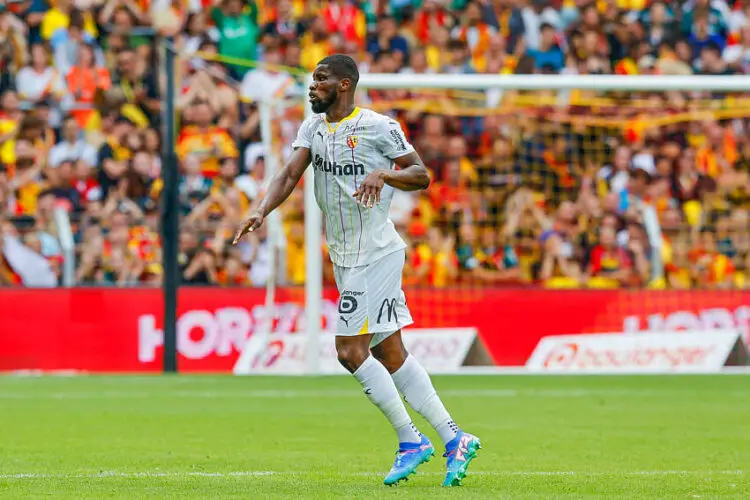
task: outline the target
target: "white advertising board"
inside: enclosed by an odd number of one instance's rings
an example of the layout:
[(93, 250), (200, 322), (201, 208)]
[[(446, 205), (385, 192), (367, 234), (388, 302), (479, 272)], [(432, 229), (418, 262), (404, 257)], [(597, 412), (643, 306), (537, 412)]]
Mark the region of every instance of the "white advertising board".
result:
[(622, 334), (596, 334), (543, 337), (525, 365), (530, 371), (549, 372), (580, 372), (603, 373), (621, 372), (628, 373), (714, 372), (721, 371), (738, 342), (742, 342), (738, 332), (733, 330), (709, 330), (705, 331)]
[[(412, 329), (403, 331), (403, 341), (408, 351), (417, 358), (429, 373), (455, 373), (460, 369), (478, 333), (474, 328), (450, 328), (448, 329)], [(247, 344), (252, 349), (244, 349), (233, 370), (236, 375), (253, 374), (271, 374), (288, 375), (305, 373), (306, 334), (301, 333), (271, 334), (266, 345), (255, 348), (251, 341)], [(319, 364), (322, 374), (343, 374), (348, 373), (338, 362), (335, 347), (335, 335), (325, 334), (319, 342)]]

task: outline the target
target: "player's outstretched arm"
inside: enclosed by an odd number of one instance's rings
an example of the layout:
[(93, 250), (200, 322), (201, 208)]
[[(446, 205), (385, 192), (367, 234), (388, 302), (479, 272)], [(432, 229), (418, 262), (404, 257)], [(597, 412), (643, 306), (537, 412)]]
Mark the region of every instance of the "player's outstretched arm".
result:
[(310, 148), (299, 147), (294, 150), (284, 167), (275, 174), (270, 183), (267, 192), (252, 215), (242, 223), (236, 234), (233, 244), (235, 244), (246, 234), (260, 227), (265, 217), (287, 199), (311, 162)]

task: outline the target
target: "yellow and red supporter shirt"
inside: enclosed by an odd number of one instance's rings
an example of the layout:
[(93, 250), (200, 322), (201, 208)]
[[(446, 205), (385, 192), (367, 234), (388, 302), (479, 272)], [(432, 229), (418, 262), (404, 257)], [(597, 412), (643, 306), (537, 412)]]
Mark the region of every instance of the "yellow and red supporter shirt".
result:
[(690, 260), (694, 263), (704, 260), (708, 260), (708, 264), (698, 276), (699, 285), (707, 285), (711, 287), (725, 283), (734, 277), (735, 271), (735, 267), (731, 259), (722, 254), (714, 252), (707, 252), (701, 249), (696, 249), (689, 253)]
[(236, 158), (240, 155), (234, 140), (225, 129), (214, 126), (203, 128), (195, 126), (187, 126), (182, 130), (177, 143), (177, 155), (182, 160), (190, 154), (202, 155), (202, 174), (209, 179), (216, 177), (219, 169), (219, 158)]
[(140, 259), (149, 263), (157, 261), (159, 257), (160, 240), (159, 236), (145, 227), (141, 226), (137, 226), (130, 229), (130, 239), (128, 243), (128, 248)]

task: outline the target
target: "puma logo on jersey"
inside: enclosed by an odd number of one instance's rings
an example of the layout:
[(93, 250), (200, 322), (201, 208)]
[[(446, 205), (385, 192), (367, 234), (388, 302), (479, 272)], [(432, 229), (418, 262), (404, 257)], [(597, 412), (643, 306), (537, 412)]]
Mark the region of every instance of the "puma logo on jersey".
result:
[(358, 163), (351, 164), (351, 163), (342, 164), (335, 162), (324, 161), (319, 155), (315, 155), (313, 165), (315, 170), (317, 170), (337, 176), (346, 175), (359, 175), (364, 176), (365, 172), (365, 168), (364, 164)]

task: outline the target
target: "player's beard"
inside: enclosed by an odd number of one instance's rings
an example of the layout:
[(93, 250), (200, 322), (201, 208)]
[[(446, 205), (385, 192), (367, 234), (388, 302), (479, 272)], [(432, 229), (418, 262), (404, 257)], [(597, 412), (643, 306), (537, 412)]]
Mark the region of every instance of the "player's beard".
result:
[(333, 104), (337, 99), (338, 95), (335, 89), (330, 92), (328, 99), (324, 100), (318, 100), (311, 103), (311, 106), (314, 113), (325, 113)]

